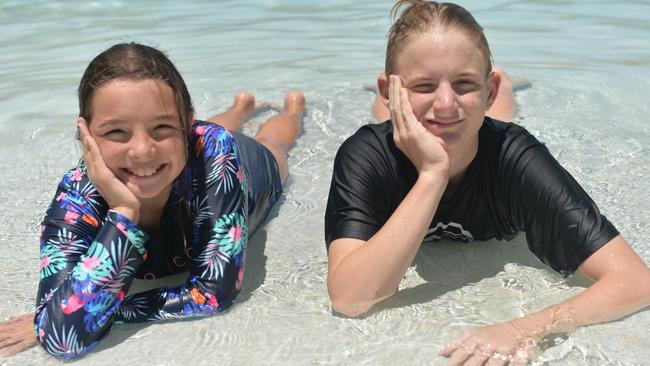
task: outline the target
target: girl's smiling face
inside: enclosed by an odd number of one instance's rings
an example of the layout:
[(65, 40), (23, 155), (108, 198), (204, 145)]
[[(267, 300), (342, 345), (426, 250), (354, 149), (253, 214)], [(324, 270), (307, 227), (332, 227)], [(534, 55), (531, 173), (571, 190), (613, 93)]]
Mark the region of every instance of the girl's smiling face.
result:
[(90, 109), (92, 118), (89, 122), (89, 130), (96, 142), (107, 166), (133, 193), (141, 201), (153, 201), (164, 204), (169, 196), (172, 184), (186, 165), (186, 143), (173, 92), (167, 83), (155, 79), (136, 80), (116, 79), (108, 82), (96, 90), (91, 97)]
[(409, 92), (409, 97), (415, 117), (422, 122), (426, 129), (440, 139), (446, 151), (451, 154), (474, 154), (478, 143), (478, 131), (482, 124), (486, 111), (495, 99), (499, 82), (494, 76), (487, 77), (487, 63), (480, 49), (461, 31), (439, 29), (413, 35), (407, 42), (397, 56), (395, 64), (395, 72), (400, 76), (403, 85)]

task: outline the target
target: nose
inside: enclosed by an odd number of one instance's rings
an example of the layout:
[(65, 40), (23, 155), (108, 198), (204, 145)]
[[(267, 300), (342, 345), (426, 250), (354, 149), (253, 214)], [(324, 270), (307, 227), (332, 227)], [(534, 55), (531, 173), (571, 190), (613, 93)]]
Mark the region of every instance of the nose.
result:
[(443, 116), (451, 112), (455, 112), (457, 108), (456, 98), (455, 93), (451, 85), (447, 83), (440, 83), (434, 93), (433, 100), (433, 105), (432, 105), (434, 113), (439, 117)]
[(154, 156), (156, 152), (155, 141), (148, 133), (138, 131), (133, 135), (129, 144), (128, 157), (134, 162), (145, 162), (149, 160)]

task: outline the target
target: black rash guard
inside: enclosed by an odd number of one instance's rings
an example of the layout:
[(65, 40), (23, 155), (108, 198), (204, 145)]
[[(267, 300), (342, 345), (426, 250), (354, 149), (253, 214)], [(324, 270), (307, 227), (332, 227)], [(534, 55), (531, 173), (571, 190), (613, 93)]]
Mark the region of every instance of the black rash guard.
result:
[[(510, 240), (521, 231), (525, 232), (530, 250), (542, 261), (565, 276), (574, 272), (590, 255), (619, 234), (615, 227), (600, 213), (596, 205), (570, 174), (555, 160), (546, 147), (521, 126), (486, 118), (479, 132), (479, 149), (461, 181), (453, 192), (445, 192), (424, 240), (449, 239), (467, 242), (476, 240), (503, 239)], [(341, 146), (336, 156), (325, 218), (326, 245), (339, 238), (352, 238), (367, 241), (383, 226), (413, 186), (417, 178), (416, 168), (393, 142), (392, 123), (388, 122), (363, 126)]]

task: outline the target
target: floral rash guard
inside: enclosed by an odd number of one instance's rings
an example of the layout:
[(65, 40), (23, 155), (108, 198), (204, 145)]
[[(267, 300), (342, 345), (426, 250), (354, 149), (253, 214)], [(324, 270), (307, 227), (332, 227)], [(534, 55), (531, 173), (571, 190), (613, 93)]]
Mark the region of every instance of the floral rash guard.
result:
[[(177, 319), (210, 315), (224, 310), (231, 306), (242, 285), (247, 234), (247, 175), (241, 161), (237, 146), (231, 134), (216, 124), (196, 121), (192, 127), (187, 165), (183, 174), (186, 188), (176, 182), (162, 220), (160, 238), (150, 238), (138, 225), (109, 207), (90, 181), (82, 163), (63, 177), (44, 219), (40, 244), (40, 281), (36, 306), (35, 327), (38, 340), (50, 354), (66, 358), (79, 356), (96, 346), (114, 323)], [(126, 296), (134, 277), (152, 278), (189, 270), (189, 276), (183, 285), (172, 288), (165, 287)], [(176, 216), (185, 211), (186, 225)]]

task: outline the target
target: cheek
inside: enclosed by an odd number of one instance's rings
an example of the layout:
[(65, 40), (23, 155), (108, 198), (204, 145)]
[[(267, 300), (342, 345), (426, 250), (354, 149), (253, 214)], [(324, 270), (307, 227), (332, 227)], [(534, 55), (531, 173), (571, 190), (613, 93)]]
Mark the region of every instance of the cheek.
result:
[(186, 150), (187, 148), (182, 138), (176, 138), (168, 140), (167, 152), (172, 158), (178, 169), (182, 169), (185, 166), (187, 158)]
[(433, 99), (430, 94), (421, 94), (411, 93), (409, 96), (409, 100), (415, 116), (418, 120), (422, 120), (424, 116), (431, 107), (433, 103)]
[(118, 169), (123, 156), (127, 154), (120, 146), (108, 141), (96, 141), (103, 160), (107, 167), (115, 173)]
[(483, 92), (467, 93), (460, 98), (459, 97), (459, 102), (468, 114), (484, 114), (487, 108), (487, 96)]

